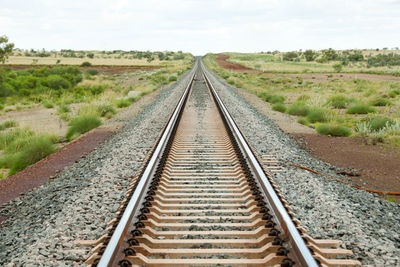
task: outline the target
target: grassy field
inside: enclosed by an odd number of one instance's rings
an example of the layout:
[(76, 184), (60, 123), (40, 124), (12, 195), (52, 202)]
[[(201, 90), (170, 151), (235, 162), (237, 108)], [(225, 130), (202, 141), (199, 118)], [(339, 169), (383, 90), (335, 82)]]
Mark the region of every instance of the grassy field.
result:
[[(277, 55), (226, 53), (232, 57), (229, 61), (242, 64), (250, 68), (261, 69), (254, 66), (255, 62), (266, 62), (265, 66), (269, 66), (271, 73), (251, 73), (230, 71), (220, 67), (216, 61), (216, 55), (208, 54), (204, 59), (206, 65), (229, 83), (234, 86), (248, 90), (270, 104), (272, 109), (280, 112), (284, 112), (297, 117), (297, 122), (316, 129), (317, 133), (333, 136), (361, 136), (368, 144), (385, 143), (394, 146), (400, 146), (400, 81), (350, 79), (332, 78), (323, 80), (303, 79), (301, 73), (295, 75), (291, 74), (295, 67), (306, 65), (316, 73), (328, 71), (332, 63), (278, 62), (274, 65), (273, 58)], [(398, 66), (391, 69), (396, 72), (400, 70)], [(379, 72), (387, 73), (380, 69)], [(279, 66), (276, 70), (274, 66)]]
[(314, 60), (307, 61), (305, 54), (301, 52), (288, 52), (293, 54), (285, 55), (286, 53), (279, 52), (246, 54), (240, 53), (224, 53), (230, 57), (228, 61), (233, 63), (237, 63), (250, 68), (264, 72), (283, 73), (325, 73), (338, 72), (336, 68), (340, 68), (339, 72), (346, 73), (372, 73), (381, 74), (400, 75), (400, 70), (398, 65), (393, 65), (379, 66), (382, 62), (381, 58), (377, 58), (378, 55), (388, 55), (393, 54), (396, 61), (400, 61), (400, 50), (355, 50), (353, 51), (335, 51), (337, 56), (327, 55), (334, 58), (331, 60), (327, 60), (323, 53), (318, 51), (314, 52)]
[(64, 50), (56, 52), (30, 50), (30, 51), (15, 50), (11, 56), (6, 60), (5, 64), (30, 65), (54, 65), (58, 64), (63, 65), (80, 65), (84, 62), (88, 62), (94, 65), (139, 66), (160, 66), (169, 65), (170, 60), (174, 64), (173, 62), (179, 60), (183, 60), (188, 54), (172, 52), (157, 52), (125, 51), (115, 50), (117, 51), (80, 51)]
[[(191, 54), (164, 52), (161, 61), (157, 53), (143, 52), (147, 58), (136, 59), (102, 58), (96, 58), (99, 54), (94, 53), (93, 58), (67, 58), (71, 66), (52, 65), (48, 67), (32, 68), (21, 70), (15, 70), (8, 68), (0, 68), (0, 159), (0, 179), (19, 171), (57, 150), (58, 143), (69, 141), (90, 130), (99, 126), (123, 109), (128, 107), (144, 95), (166, 86), (175, 81), (192, 66), (193, 58)], [(141, 69), (131, 72), (125, 72), (114, 74), (97, 70), (94, 62), (103, 65), (124, 65), (159, 66), (159, 68), (147, 70)], [(84, 61), (92, 61), (92, 68), (84, 69), (77, 67)], [(16, 55), (11, 61), (20, 56), (22, 62), (31, 60), (33, 56)], [(52, 64), (49, 57), (39, 57), (45, 61), (37, 64)], [(111, 56), (117, 57), (122, 53), (116, 54)]]

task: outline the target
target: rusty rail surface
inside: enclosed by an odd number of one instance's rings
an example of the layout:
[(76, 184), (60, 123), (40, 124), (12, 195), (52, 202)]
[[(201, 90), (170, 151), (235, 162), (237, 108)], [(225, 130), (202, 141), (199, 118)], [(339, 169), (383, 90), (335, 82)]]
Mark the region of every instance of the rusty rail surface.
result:
[(260, 164), (258, 159), (237, 126), (215, 90), (201, 61), (197, 59), (193, 74), (176, 108), (143, 170), (129, 189), (127, 200), (123, 202), (117, 218), (110, 223), (109, 233), (96, 248), (87, 263), (97, 266), (276, 266), (340, 266), (359, 265), (358, 261), (334, 258), (339, 255), (351, 255), (351, 251), (338, 248), (340, 242), (332, 240), (315, 240), (308, 236), (284, 199), (280, 194), (276, 185)]

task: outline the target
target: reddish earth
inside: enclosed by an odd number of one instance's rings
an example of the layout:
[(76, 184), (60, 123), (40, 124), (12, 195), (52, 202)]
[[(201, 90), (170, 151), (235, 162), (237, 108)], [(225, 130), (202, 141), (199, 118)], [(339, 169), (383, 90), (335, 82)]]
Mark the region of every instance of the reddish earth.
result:
[[(159, 66), (138, 66), (110, 65), (91, 65), (93, 66), (84, 67), (80, 67), (80, 69), (96, 69), (102, 72), (111, 74), (115, 74), (127, 72), (134, 72), (140, 70), (149, 70), (162, 68)], [(12, 65), (8, 64), (10, 65), (1, 65), (0, 67), (3, 68), (9, 68), (15, 70), (21, 70), (31, 68), (41, 68), (46, 67), (51, 68), (57, 66), (74, 66), (72, 65), (16, 65)]]
[(342, 168), (352, 168), (360, 171), (343, 173), (348, 177), (351, 178), (354, 184), (370, 189), (380, 190), (387, 192), (400, 192), (400, 153), (391, 148), (387, 148), (382, 146), (363, 145), (362, 138), (331, 137), (315, 134), (292, 134), (298, 141), (301, 146), (323, 161), (327, 162)]
[(92, 151), (102, 143), (111, 137), (116, 132), (112, 130), (103, 128), (97, 128), (80, 138), (66, 145), (59, 151), (16, 174), (4, 180), (0, 180), (0, 206), (5, 203), (27, 192), (32, 189), (48, 182), (51, 177), (55, 175), (66, 167), (72, 164), (81, 158), (82, 156), (87, 154)]
[(230, 57), (228, 55), (222, 54), (217, 54), (216, 60), (219, 66), (229, 70), (240, 72), (255, 73), (259, 73), (258, 71), (251, 69), (239, 64), (229, 62), (226, 60)]

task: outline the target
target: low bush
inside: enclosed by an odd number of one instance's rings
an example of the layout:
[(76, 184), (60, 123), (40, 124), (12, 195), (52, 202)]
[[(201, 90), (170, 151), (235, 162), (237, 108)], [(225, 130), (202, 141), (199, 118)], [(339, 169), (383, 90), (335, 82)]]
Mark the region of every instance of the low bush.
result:
[(87, 61), (84, 62), (80, 64), (82, 65), (79, 66), (84, 67), (88, 67), (93, 65), (89, 62)]
[(279, 95), (271, 95), (267, 101), (272, 104), (279, 103), (283, 103), (285, 99), (283, 96)]
[(50, 101), (45, 101), (44, 103), (43, 101), (43, 106), (46, 108), (53, 108), (54, 106), (54, 104)]
[(131, 101), (129, 99), (125, 99), (125, 98), (123, 99), (118, 99), (116, 102), (116, 106), (119, 108), (123, 108), (127, 107), (131, 105)]
[(14, 128), (16, 129), (11, 129), (11, 130), (4, 133), (0, 134), (0, 150), (3, 150), (15, 140), (19, 138), (27, 138), (33, 135), (33, 132), (27, 129), (26, 129)]
[(57, 110), (57, 112), (58, 114), (67, 113), (71, 111), (70, 107), (67, 105), (63, 104), (59, 106)]
[(175, 76), (170, 76), (168, 80), (170, 82), (177, 81), (177, 77)]
[(387, 126), (389, 126), (395, 122), (391, 119), (387, 117), (381, 116), (377, 116), (370, 121), (369, 125), (370, 129), (374, 131), (378, 131), (386, 127)]
[(257, 96), (263, 100), (267, 102), (267, 99), (269, 99), (271, 95), (271, 94), (265, 91), (260, 91), (256, 93)]
[(305, 116), (307, 115), (309, 111), (309, 107), (307, 107), (304, 103), (298, 102), (296, 102), (294, 103), (288, 107), (287, 112), (288, 114), (292, 115), (301, 116)]
[(18, 122), (17, 122), (13, 120), (9, 120), (7, 121), (6, 121), (0, 124), (0, 130), (5, 130), (5, 129), (14, 127), (18, 126)]
[(338, 125), (328, 124), (322, 124), (318, 126), (317, 127), (316, 129), (319, 134), (320, 134), (332, 136), (346, 136), (346, 137), (351, 135), (351, 129), (347, 127)]
[(273, 110), (278, 111), (283, 113), (285, 112), (287, 108), (286, 107), (283, 103), (275, 103), (277, 104), (273, 104), (272, 107)]
[(45, 135), (39, 136), (32, 136), (28, 138), (22, 137), (17, 139), (5, 150), (3, 155), (0, 159), (0, 166), (6, 168), (10, 169), (9, 175), (12, 175), (32, 164), (55, 152), (57, 148), (49, 137)]
[(364, 114), (373, 113), (377, 110), (375, 108), (369, 105), (362, 103), (357, 103), (352, 105), (347, 109), (346, 113), (349, 114)]
[(233, 85), (235, 84), (235, 81), (231, 79), (229, 79), (227, 80), (228, 84)]
[(376, 106), (387, 106), (391, 105), (391, 101), (388, 99), (378, 96), (377, 96), (373, 98), (370, 102), (371, 105)]
[(310, 96), (308, 95), (303, 95), (305, 94), (301, 95), (298, 97), (297, 96), (297, 101), (306, 101), (310, 99)]
[(97, 75), (99, 74), (99, 71), (96, 69), (87, 69), (86, 72), (90, 75), (94, 75), (92, 76)]
[(313, 108), (311, 109), (310, 109), (306, 116), (307, 120), (312, 123), (320, 122), (324, 122), (328, 121), (327, 112), (327, 110), (319, 108)]
[(111, 118), (117, 112), (113, 106), (108, 104), (101, 104), (97, 106), (101, 117)]
[(89, 131), (101, 125), (102, 124), (101, 120), (94, 116), (88, 115), (84, 115), (86, 116), (80, 116), (76, 117), (70, 121), (69, 126), (69, 127), (66, 134), (66, 138), (70, 141), (74, 139), (80, 135)]
[(327, 103), (334, 108), (339, 109), (343, 109), (347, 107), (350, 101), (351, 100), (342, 95), (335, 95), (328, 98)]
[(298, 123), (308, 126), (310, 124), (308, 120), (306, 120), (308, 119), (304, 117), (300, 117), (297, 121)]

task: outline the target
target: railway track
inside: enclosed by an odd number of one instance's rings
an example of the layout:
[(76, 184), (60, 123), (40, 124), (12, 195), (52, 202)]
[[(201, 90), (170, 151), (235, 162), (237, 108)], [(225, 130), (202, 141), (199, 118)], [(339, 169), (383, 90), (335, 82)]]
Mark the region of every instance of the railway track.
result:
[(338, 248), (339, 242), (332, 240), (315, 240), (307, 235), (274, 184), (255, 156), (218, 96), (208, 78), (205, 69), (199, 59), (195, 65), (191, 80), (164, 130), (146, 163), (130, 187), (127, 198), (122, 204), (116, 218), (110, 224), (109, 233), (103, 237), (86, 263), (97, 266), (278, 266), (340, 266), (359, 265), (358, 261), (334, 258), (339, 255), (350, 255), (351, 251)]

